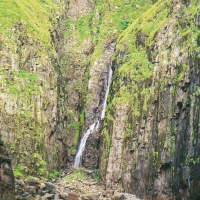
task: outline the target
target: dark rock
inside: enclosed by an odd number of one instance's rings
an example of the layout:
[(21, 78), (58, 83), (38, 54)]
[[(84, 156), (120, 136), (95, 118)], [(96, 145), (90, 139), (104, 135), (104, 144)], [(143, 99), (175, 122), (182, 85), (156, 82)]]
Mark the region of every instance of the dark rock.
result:
[(24, 193), (20, 196), (24, 197), (28, 197), (26, 196), (31, 195), (27, 192)]
[(38, 194), (42, 196), (44, 196), (47, 192), (43, 190), (38, 190)]
[(36, 187), (34, 186), (28, 186), (28, 185), (24, 187), (24, 191), (29, 193), (32, 194), (36, 194)]
[(54, 187), (51, 183), (45, 183), (45, 185), (46, 185), (44, 189), (46, 192), (47, 193), (51, 193)]
[(8, 154), (5, 148), (1, 139), (1, 134), (0, 136), (0, 199), (6, 199), (13, 200), (14, 198), (15, 189), (14, 184), (14, 178), (10, 159), (8, 158)]
[(53, 194), (46, 193), (42, 198), (45, 200), (53, 200), (55, 195)]

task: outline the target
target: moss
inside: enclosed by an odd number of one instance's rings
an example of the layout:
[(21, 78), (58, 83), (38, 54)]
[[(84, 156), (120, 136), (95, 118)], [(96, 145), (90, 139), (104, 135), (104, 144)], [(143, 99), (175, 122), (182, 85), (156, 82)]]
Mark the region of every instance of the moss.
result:
[(46, 161), (44, 160), (43, 160), (42, 156), (38, 153), (34, 153), (33, 156), (33, 162), (36, 168), (35, 167), (36, 172), (31, 171), (28, 173), (33, 174), (37, 173), (35, 174), (38, 175), (40, 177), (46, 177), (48, 176), (47, 165)]
[(68, 125), (69, 128), (70, 126), (74, 128), (75, 132), (74, 139), (74, 144), (77, 144), (79, 140), (80, 130), (80, 123), (78, 122), (74, 122), (69, 124)]
[(84, 126), (85, 122), (85, 112), (84, 108), (81, 112), (80, 117), (80, 125), (81, 127)]
[(41, 83), (40, 79), (39, 79), (38, 75), (22, 70), (17, 71), (15, 70), (10, 71), (11, 75), (8, 80), (7, 76), (4, 76), (5, 80), (7, 80), (7, 83), (8, 93), (12, 95), (17, 96), (23, 99), (28, 97), (26, 96), (35, 95), (36, 95), (40, 93), (40, 89), (39, 86)]
[(198, 25), (199, 26), (198, 22), (197, 17), (200, 11), (200, 9), (198, 5), (198, 1), (195, 0), (191, 1), (191, 2), (189, 7), (186, 7), (182, 9), (179, 16), (179, 20), (174, 24), (174, 27), (179, 30), (180, 36), (180, 38), (182, 41), (180, 45), (182, 46), (182, 52), (189, 51), (190, 55), (195, 56), (196, 56), (196, 52), (199, 52), (200, 48), (198, 44), (198, 39), (200, 32)]
[[(140, 110), (141, 106), (143, 106), (143, 109), (147, 111), (147, 104), (149, 96), (151, 89), (150, 87), (146, 87), (146, 83), (150, 80), (153, 74), (153, 65), (149, 59), (146, 50), (150, 45), (151, 47), (154, 42), (158, 31), (161, 30), (169, 19), (170, 13), (170, 1), (158, 1), (152, 6), (138, 18), (120, 35), (117, 42), (116, 51), (116, 55), (114, 61), (117, 65), (120, 65), (120, 67), (115, 74), (114, 79), (119, 79), (122, 81), (118, 85), (114, 85), (114, 90), (117, 91), (112, 101), (112, 106), (113, 108), (125, 103), (132, 105), (133, 116), (136, 118), (141, 115)], [(143, 101), (139, 100), (143, 98)]]
[(156, 166), (158, 165), (158, 159), (159, 153), (155, 151), (153, 153), (153, 165)]

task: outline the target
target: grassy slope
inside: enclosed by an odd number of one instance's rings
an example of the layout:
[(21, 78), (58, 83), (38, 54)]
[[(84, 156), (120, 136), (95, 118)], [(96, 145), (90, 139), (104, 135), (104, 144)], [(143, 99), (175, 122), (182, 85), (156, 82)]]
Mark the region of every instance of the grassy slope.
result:
[(46, 44), (46, 43), (50, 42), (50, 36), (49, 31), (52, 27), (52, 22), (53, 18), (53, 14), (56, 15), (55, 13), (58, 12), (58, 5), (54, 4), (54, 0), (23, 0), (25, 1), (19, 0), (1, 0), (0, 5), (0, 35), (2, 35), (4, 39), (7, 39), (6, 41), (10, 41), (8, 39), (12, 39), (14, 34), (16, 25), (21, 24), (22, 24), (26, 25), (28, 34)]
[(75, 48), (79, 48), (85, 38), (90, 38), (95, 45), (95, 49), (92, 60), (95, 61), (96, 58), (100, 56), (103, 51), (104, 45), (111, 39), (115, 39), (136, 19), (152, 5), (152, 0), (136, 0), (126, 1), (114, 0), (116, 1), (110, 0), (99, 0), (95, 2), (94, 11), (86, 15), (81, 16), (76, 20), (68, 18), (66, 22), (67, 27), (65, 33), (69, 36), (76, 35), (78, 38), (77, 45), (76, 43)]

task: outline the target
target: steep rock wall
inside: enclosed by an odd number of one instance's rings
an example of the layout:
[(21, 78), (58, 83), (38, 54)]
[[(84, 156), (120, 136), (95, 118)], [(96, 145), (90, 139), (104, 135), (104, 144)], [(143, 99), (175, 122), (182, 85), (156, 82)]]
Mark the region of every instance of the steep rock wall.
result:
[(109, 110), (105, 124), (102, 133), (101, 148), (100, 171), (102, 180), (106, 182), (107, 188), (111, 188), (131, 193), (135, 193), (139, 196), (148, 199), (199, 199), (199, 180), (198, 182), (199, 173), (197, 169), (199, 165), (199, 150), (198, 135), (199, 113), (198, 103), (199, 101), (199, 74), (199, 60), (198, 56), (199, 48), (199, 12), (197, 7), (198, 1), (185, 2), (177, 1), (158, 1), (152, 7), (131, 25), (124, 32), (119, 38), (117, 42), (115, 61), (113, 65), (114, 73)]
[[(7, 149), (11, 157), (13, 166), (17, 176), (30, 175), (47, 176), (48, 169), (61, 166), (60, 155), (61, 150), (58, 142), (52, 142), (49, 137), (56, 130), (57, 112), (57, 74), (54, 68), (56, 64), (56, 53), (51, 39), (50, 30), (57, 20), (55, 16), (60, 13), (58, 5), (51, 2), (43, 2), (34, 1), (30, 4), (26, 2), (16, 1), (9, 2), (3, 1), (1, 5), (2, 14), (1, 19), (4, 23), (0, 31), (0, 82), (1, 91), (0, 94), (0, 133)], [(32, 7), (31, 11), (28, 6)], [(40, 11), (42, 7), (43, 12)]]
[[(72, 0), (64, 2), (66, 6), (61, 19), (59, 21), (59, 25), (55, 29), (52, 35), (54, 42), (56, 46), (56, 50), (58, 54), (58, 61), (57, 65), (56, 70), (58, 74), (58, 96), (57, 127), (57, 131), (51, 134), (52, 141), (56, 139), (59, 132), (59, 140), (63, 147), (66, 151), (67, 157), (63, 159), (63, 163), (68, 163), (68, 166), (72, 165), (78, 146), (81, 135), (82, 134), (85, 122), (85, 106), (89, 72), (89, 60), (93, 51), (94, 46), (92, 41), (89, 36), (81, 38), (82, 23), (79, 28), (78, 24), (93, 10), (93, 4), (88, 1), (75, 1)], [(87, 20), (86, 23), (83, 25), (88, 26)]]

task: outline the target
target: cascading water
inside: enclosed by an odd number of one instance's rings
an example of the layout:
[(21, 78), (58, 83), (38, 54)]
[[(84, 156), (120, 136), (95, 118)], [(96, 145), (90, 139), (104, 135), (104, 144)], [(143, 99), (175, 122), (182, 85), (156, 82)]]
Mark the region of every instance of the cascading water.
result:
[(105, 115), (105, 112), (107, 103), (107, 99), (109, 92), (111, 81), (113, 73), (112, 69), (111, 68), (110, 66), (108, 76), (108, 85), (106, 90), (106, 94), (104, 100), (102, 108), (101, 116), (101, 120), (104, 119)]
[(93, 123), (86, 132), (81, 140), (78, 152), (77, 153), (75, 158), (74, 167), (77, 168), (80, 166), (81, 162), (82, 154), (85, 149), (85, 147), (87, 139), (91, 133), (95, 130), (95, 127), (96, 123)]
[(107, 99), (109, 92), (111, 81), (113, 73), (113, 72), (110, 66), (108, 76), (108, 83), (107, 87), (106, 92), (102, 106), (101, 116), (100, 120), (97, 121), (91, 125), (90, 126), (88, 130), (85, 133), (82, 139), (81, 140), (78, 151), (75, 158), (74, 164), (74, 168), (76, 168), (80, 167), (81, 163), (81, 160), (84, 149), (85, 151), (86, 142), (90, 134), (94, 133), (93, 132), (98, 130), (101, 120), (103, 120), (105, 116), (105, 112), (107, 103)]

